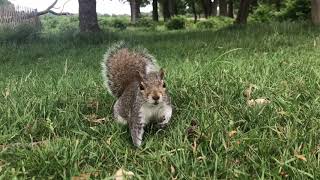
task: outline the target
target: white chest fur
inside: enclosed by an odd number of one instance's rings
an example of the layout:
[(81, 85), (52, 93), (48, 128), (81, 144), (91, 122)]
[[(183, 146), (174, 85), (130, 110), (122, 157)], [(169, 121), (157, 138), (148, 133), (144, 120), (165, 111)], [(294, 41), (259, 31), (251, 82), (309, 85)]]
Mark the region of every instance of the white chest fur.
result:
[(140, 116), (142, 119), (143, 123), (147, 124), (152, 120), (156, 120), (160, 122), (164, 122), (166, 123), (168, 122), (170, 118), (172, 113), (172, 109), (171, 106), (167, 105), (168, 104), (162, 103), (157, 105), (153, 105), (147, 103), (143, 105), (140, 110)]

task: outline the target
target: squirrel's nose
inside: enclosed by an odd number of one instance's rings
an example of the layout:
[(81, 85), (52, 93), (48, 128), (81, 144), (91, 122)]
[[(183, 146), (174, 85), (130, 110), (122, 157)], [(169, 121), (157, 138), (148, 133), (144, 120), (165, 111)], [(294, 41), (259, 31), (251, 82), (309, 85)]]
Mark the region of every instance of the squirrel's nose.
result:
[(157, 96), (152, 96), (152, 99), (157, 101), (157, 99), (158, 101), (160, 97), (156, 95)]

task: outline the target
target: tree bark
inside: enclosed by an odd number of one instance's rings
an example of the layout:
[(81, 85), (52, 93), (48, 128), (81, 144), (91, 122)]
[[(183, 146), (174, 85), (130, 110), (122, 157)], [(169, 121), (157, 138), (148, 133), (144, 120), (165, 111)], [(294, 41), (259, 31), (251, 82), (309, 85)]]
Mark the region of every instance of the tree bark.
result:
[(277, 11), (280, 11), (281, 5), (281, 0), (275, 0), (275, 4)]
[(311, 0), (311, 12), (312, 20), (313, 24), (318, 25), (320, 25), (320, 0)]
[(212, 16), (212, 1), (211, 0), (207, 0), (207, 4), (208, 12), (209, 16)]
[(158, 6), (158, 1), (157, 0), (153, 0), (152, 4), (153, 8), (152, 14), (153, 20), (154, 21), (159, 21)]
[(212, 16), (217, 16), (218, 13), (217, 9), (219, 2), (219, 0), (213, 0), (212, 7)]
[(194, 17), (194, 23), (198, 22), (197, 21), (197, 15), (195, 5), (196, 7), (195, 0), (193, 0), (192, 3), (191, 8), (192, 6), (192, 10)]
[(166, 21), (170, 19), (171, 18), (169, 8), (169, 0), (163, 0), (162, 10), (163, 14), (164, 21)]
[(174, 15), (178, 15), (179, 14), (178, 9), (177, 2), (178, 1), (174, 0)]
[(137, 11), (136, 17), (139, 19), (141, 16), (140, 7), (141, 1), (139, 0), (135, 0), (137, 1), (136, 6), (136, 13)]
[(237, 17), (235, 21), (235, 24), (246, 24), (247, 22), (247, 18), (249, 14), (249, 11), (251, 0), (240, 0), (240, 4)]
[[(252, 7), (258, 7), (259, 3), (258, 5), (258, 0), (251, 0)], [(272, 4), (271, 0), (269, 0), (268, 3), (269, 4), (271, 5)]]
[(211, 16), (212, 12), (212, 4), (211, 0), (202, 0), (202, 4), (204, 12), (205, 18), (209, 18), (207, 17)]
[[(58, 1), (59, 0), (55, 0), (53, 3), (53, 4), (50, 5), (47, 9), (43, 11), (37, 12), (37, 16), (39, 16), (49, 13), (49, 12), (53, 7), (54, 9), (54, 7)], [(5, 0), (4, 2), (6, 2)]]
[(140, 14), (140, 5), (138, 0), (130, 0), (129, 3), (130, 3), (131, 15), (131, 23), (134, 23), (132, 24), (136, 23), (139, 18)]
[(234, 12), (233, 5), (233, 0), (229, 0), (228, 3), (228, 16), (232, 18), (234, 18), (234, 13), (233, 10)]
[(174, 10), (175, 8), (174, 5), (175, 7), (174, 2), (175, 4), (174, 0), (168, 0), (168, 8), (170, 16), (171, 17), (175, 15)]
[(78, 0), (79, 4), (79, 21), (80, 31), (83, 32), (97, 32), (101, 31), (99, 27), (97, 19), (96, 6), (96, 0)]
[(201, 0), (201, 2), (203, 9), (205, 18), (208, 18), (207, 8), (206, 4), (206, 0)]
[(219, 0), (219, 16), (228, 16), (227, 7), (227, 0)]

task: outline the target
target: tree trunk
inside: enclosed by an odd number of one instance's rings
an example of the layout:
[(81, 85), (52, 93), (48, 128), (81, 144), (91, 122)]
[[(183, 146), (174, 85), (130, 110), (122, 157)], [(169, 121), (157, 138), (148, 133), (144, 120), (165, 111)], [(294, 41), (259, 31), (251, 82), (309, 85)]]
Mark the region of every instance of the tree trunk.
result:
[(228, 15), (229, 17), (234, 18), (233, 5), (233, 0), (229, 0), (228, 5)]
[(211, 16), (212, 12), (212, 4), (211, 0), (202, 0), (202, 4), (204, 12), (205, 18), (209, 18), (207, 17)]
[(275, 4), (277, 11), (280, 11), (281, 5), (281, 0), (275, 0)]
[(177, 3), (178, 2), (174, 1), (174, 15), (178, 15), (179, 11), (178, 13), (178, 8)]
[(158, 8), (158, 1), (157, 0), (153, 0), (152, 4), (153, 8), (152, 14), (153, 20), (154, 21), (159, 21)]
[(140, 0), (136, 0), (136, 14), (137, 12), (136, 16), (138, 20), (141, 16), (140, 7), (141, 1)]
[(219, 0), (219, 16), (228, 16), (227, 7), (227, 0)]
[(318, 25), (320, 25), (320, 0), (311, 0), (311, 10), (312, 20), (313, 24)]
[(192, 3), (191, 7), (192, 5), (192, 10), (194, 17), (194, 23), (198, 22), (197, 21), (197, 15), (195, 5), (196, 7), (195, 1), (193, 0)]
[(174, 10), (175, 9), (174, 5), (175, 7), (174, 2), (175, 4), (174, 0), (167, 0), (168, 2), (168, 8), (170, 16), (171, 17), (175, 15)]
[(137, 19), (138, 20), (140, 13), (140, 6), (138, 0), (130, 0), (131, 17), (131, 23), (134, 23), (132, 24), (136, 23)]
[(251, 0), (240, 0), (240, 4), (237, 17), (235, 21), (235, 24), (245, 24), (247, 23), (247, 19), (249, 12), (249, 11)]
[(211, 0), (207, 0), (207, 1), (208, 15), (211, 16), (212, 16), (212, 1)]
[(96, 6), (96, 0), (78, 0), (79, 4), (79, 21), (80, 31), (83, 32), (99, 32), (100, 30), (97, 19)]
[(206, 4), (206, 0), (202, 0), (201, 2), (203, 9), (205, 18), (208, 18), (208, 16)]
[(218, 12), (217, 9), (219, 1), (220, 0), (213, 0), (212, 7), (212, 16), (217, 16)]
[[(251, 0), (252, 7), (258, 7), (259, 3), (258, 5), (258, 0)], [(271, 5), (273, 3), (271, 2), (273, 1), (269, 0), (268, 3), (269, 4)]]
[(171, 16), (170, 17), (169, 4), (169, 0), (163, 0), (162, 10), (163, 14), (164, 21), (165, 21), (169, 20)]

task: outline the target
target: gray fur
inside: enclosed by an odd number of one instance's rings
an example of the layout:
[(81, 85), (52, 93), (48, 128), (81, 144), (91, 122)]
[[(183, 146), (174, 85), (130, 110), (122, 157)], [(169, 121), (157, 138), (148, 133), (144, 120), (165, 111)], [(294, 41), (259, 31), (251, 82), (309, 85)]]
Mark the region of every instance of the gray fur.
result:
[(125, 41), (120, 41), (112, 45), (104, 55), (103, 60), (101, 63), (102, 71), (102, 76), (104, 81), (104, 85), (105, 85), (108, 91), (112, 96), (113, 94), (110, 88), (109, 84), (111, 84), (113, 83), (109, 81), (109, 76), (107, 72), (107, 63), (109, 58), (120, 49), (125, 47), (126, 46), (124, 42)]
[[(163, 84), (163, 81), (160, 75), (159, 68), (153, 56), (149, 54), (146, 50), (131, 50), (124, 46), (123, 41), (113, 46), (105, 55), (102, 63), (103, 75), (109, 92), (118, 99), (117, 100), (114, 106), (114, 117), (120, 122), (128, 125), (130, 129), (132, 139), (135, 146), (140, 146), (142, 142), (142, 138), (145, 125), (150, 122), (157, 123), (161, 125), (164, 125), (170, 121), (172, 111), (170, 98), (166, 89)], [(157, 96), (161, 96), (160, 100), (151, 104), (153, 96)], [(145, 86), (146, 90), (140, 90), (141, 82)], [(142, 79), (137, 77), (138, 75), (137, 70), (143, 76)]]

